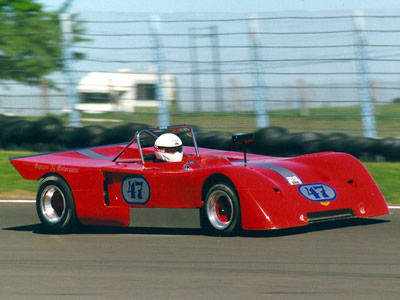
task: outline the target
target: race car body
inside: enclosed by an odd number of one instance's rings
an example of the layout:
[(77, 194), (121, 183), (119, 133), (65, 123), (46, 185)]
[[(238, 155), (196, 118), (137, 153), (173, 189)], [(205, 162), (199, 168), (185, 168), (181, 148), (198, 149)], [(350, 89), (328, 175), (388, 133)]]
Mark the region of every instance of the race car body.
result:
[[(240, 230), (267, 230), (303, 226), (313, 222), (356, 217), (363, 218), (389, 214), (388, 207), (381, 192), (368, 172), (356, 158), (344, 153), (325, 152), (290, 158), (282, 158), (202, 148), (198, 148), (193, 129), (186, 125), (152, 128), (137, 132), (130, 143), (89, 148), (9, 159), (25, 180), (41, 180), (37, 195), (37, 210), (39, 218), (49, 231), (67, 231), (78, 223), (91, 225), (152, 227), (205, 228), (220, 235), (230, 235)], [(161, 162), (154, 159), (152, 143), (163, 132), (171, 132), (182, 136), (184, 141), (183, 158), (181, 162)], [(233, 141), (246, 143), (251, 141), (251, 135), (233, 136)]]

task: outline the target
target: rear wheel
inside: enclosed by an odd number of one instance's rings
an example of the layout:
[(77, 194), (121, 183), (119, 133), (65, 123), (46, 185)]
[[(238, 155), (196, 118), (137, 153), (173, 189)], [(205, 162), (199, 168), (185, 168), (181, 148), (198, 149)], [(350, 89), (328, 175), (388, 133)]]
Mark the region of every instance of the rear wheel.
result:
[(205, 226), (212, 234), (223, 235), (231, 235), (235, 234), (240, 226), (240, 206), (238, 198), (233, 188), (225, 183), (219, 183), (212, 186), (207, 193), (204, 203), (203, 210), (203, 221)]
[(56, 176), (48, 176), (41, 183), (37, 194), (36, 207), (38, 216), (46, 231), (63, 233), (71, 231), (77, 224), (77, 220), (74, 201), (71, 190), (64, 180)]

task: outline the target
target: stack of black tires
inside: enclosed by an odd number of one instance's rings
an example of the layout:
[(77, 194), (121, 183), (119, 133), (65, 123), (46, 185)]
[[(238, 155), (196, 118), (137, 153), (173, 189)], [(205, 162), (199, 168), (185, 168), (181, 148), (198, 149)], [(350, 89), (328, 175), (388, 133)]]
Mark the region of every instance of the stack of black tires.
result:
[[(94, 125), (76, 128), (64, 126), (57, 118), (46, 117), (36, 121), (30, 121), (22, 118), (0, 115), (0, 148), (7, 150), (25, 150), (41, 152), (58, 151), (74, 148), (81, 148), (102, 145), (121, 143), (131, 140), (136, 131), (148, 127), (148, 125), (130, 123), (110, 128)], [(333, 151), (349, 153), (365, 161), (400, 161), (400, 139), (390, 138), (376, 139), (350, 136), (342, 133), (323, 134), (310, 132), (298, 133), (290, 133), (286, 129), (278, 127), (270, 127), (257, 130), (254, 134), (254, 143), (248, 147), (248, 151), (253, 153), (276, 156), (292, 156), (327, 151)], [(224, 150), (241, 151), (241, 146), (232, 143), (232, 133), (213, 131), (206, 132), (196, 127), (195, 131), (198, 144), (201, 147)]]
[(63, 126), (59, 119), (51, 117), (46, 117), (36, 121), (31, 121), (16, 117), (9, 117), (0, 115), (0, 148), (7, 150), (51, 151), (56, 151), (74, 148), (81, 148), (99, 145), (113, 144), (128, 141), (132, 138), (134, 133), (138, 130), (148, 127), (146, 124), (128, 124), (117, 126), (113, 128), (106, 128), (96, 125), (92, 125), (78, 128)]

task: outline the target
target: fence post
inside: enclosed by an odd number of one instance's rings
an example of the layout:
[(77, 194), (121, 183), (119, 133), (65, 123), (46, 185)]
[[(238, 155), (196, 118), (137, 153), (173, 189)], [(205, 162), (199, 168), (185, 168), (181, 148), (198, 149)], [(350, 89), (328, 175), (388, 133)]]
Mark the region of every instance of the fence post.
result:
[(71, 50), (72, 36), (72, 23), (69, 14), (63, 13), (59, 15), (60, 17), (62, 37), (62, 41), (64, 69), (67, 77), (68, 84), (66, 89), (68, 101), (68, 105), (70, 109), (69, 118), (69, 125), (75, 127), (81, 126), (80, 118), (80, 114), (76, 107), (79, 102), (79, 98), (76, 89), (77, 87), (73, 71), (73, 54)]
[(261, 57), (259, 51), (260, 42), (259, 37), (259, 31), (257, 19), (257, 15), (250, 15), (248, 22), (249, 32), (251, 39), (251, 53), (253, 65), (254, 73), (254, 77), (255, 87), (254, 92), (255, 98), (256, 120), (256, 124), (258, 128), (263, 128), (269, 126), (269, 120), (267, 112), (267, 106), (265, 102), (266, 100), (263, 76), (263, 67)]
[(359, 90), (361, 101), (361, 112), (363, 127), (363, 133), (365, 137), (376, 138), (376, 123), (373, 103), (371, 94), (370, 90), (368, 74), (368, 53), (366, 48), (367, 44), (367, 40), (364, 32), (365, 26), (364, 21), (363, 12), (359, 10), (356, 11), (354, 11), (354, 15), (353, 19), (354, 23), (355, 39), (356, 43), (355, 45), (356, 49), (358, 74), (360, 83)]
[(168, 106), (165, 99), (164, 95), (163, 73), (164, 75), (163, 62), (163, 56), (161, 38), (161, 26), (160, 17), (155, 15), (156, 16), (151, 16), (150, 25), (150, 31), (152, 36), (153, 44), (153, 53), (154, 61), (157, 67), (157, 72), (156, 97), (159, 102), (158, 111), (158, 120), (159, 126), (166, 126), (170, 125), (169, 112)]
[(191, 69), (192, 89), (194, 105), (194, 109), (198, 112), (200, 112), (202, 108), (201, 101), (202, 101), (201, 96), (200, 89), (199, 91), (200, 85), (199, 75), (198, 60), (197, 54), (196, 35), (196, 28), (194, 27), (190, 27), (189, 30), (189, 36), (190, 48)]
[(303, 117), (307, 117), (310, 115), (310, 111), (308, 107), (307, 100), (308, 102), (306, 90), (306, 85), (304, 80), (302, 79), (298, 79), (297, 81), (298, 97), (298, 109), (299, 107), (300, 115)]
[(224, 99), (224, 93), (222, 81), (221, 76), (220, 62), (220, 58), (219, 51), (220, 51), (219, 44), (218, 29), (217, 25), (211, 25), (210, 27), (212, 47), (212, 53), (214, 69), (214, 76), (216, 92), (216, 102), (217, 100), (216, 106), (217, 110), (221, 112), (225, 110)]

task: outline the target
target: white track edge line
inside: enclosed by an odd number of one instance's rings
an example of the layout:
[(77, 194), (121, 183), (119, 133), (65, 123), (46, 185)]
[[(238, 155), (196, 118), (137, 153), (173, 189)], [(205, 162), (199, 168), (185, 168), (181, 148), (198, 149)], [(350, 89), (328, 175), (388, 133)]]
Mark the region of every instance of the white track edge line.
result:
[[(0, 203), (34, 203), (37, 201), (35, 200), (0, 200)], [(389, 206), (389, 209), (400, 209), (400, 206)]]
[(33, 200), (0, 200), (0, 203), (34, 203), (37, 201)]

